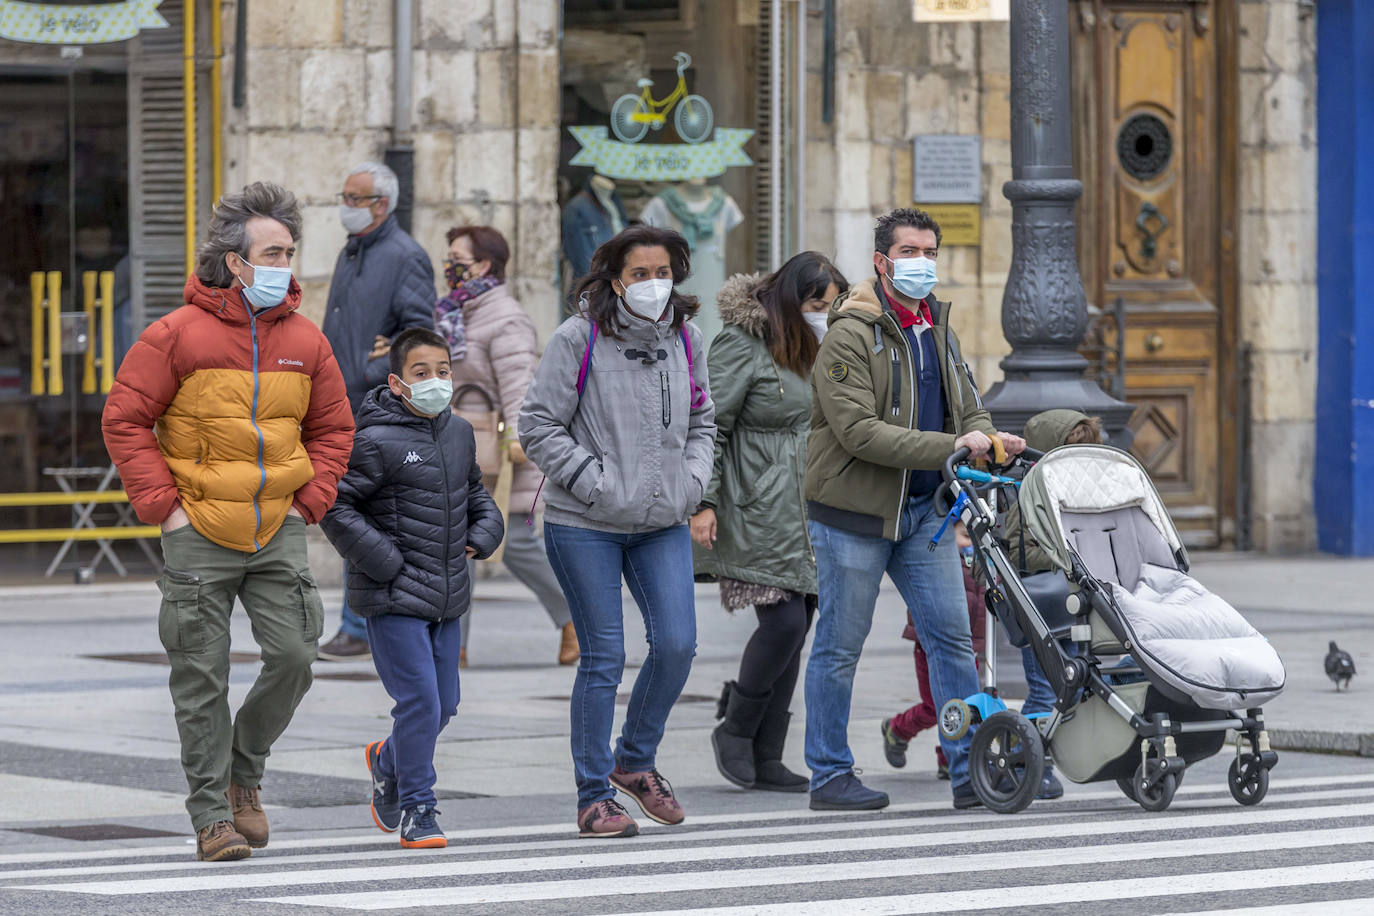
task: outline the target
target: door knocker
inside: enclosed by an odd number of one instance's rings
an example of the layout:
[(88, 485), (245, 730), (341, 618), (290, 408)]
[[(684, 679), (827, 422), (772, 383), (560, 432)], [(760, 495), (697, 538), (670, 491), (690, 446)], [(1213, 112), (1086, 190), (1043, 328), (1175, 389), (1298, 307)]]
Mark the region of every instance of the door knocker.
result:
[[(1141, 205), (1135, 224), (1144, 236), (1141, 242), (1140, 251), (1141, 257), (1147, 261), (1151, 261), (1156, 257), (1157, 249), (1157, 240), (1170, 225), (1169, 221), (1152, 202), (1145, 201)], [(1156, 228), (1151, 228), (1152, 222)]]

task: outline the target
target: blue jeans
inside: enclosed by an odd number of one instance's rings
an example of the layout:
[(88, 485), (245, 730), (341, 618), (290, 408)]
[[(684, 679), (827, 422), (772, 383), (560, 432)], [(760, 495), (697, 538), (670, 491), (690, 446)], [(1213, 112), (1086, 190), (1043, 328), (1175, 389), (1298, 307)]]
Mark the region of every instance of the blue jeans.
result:
[[(816, 558), (820, 589), (818, 616), (805, 682), (806, 715), (805, 760), (812, 771), (811, 790), (853, 769), (854, 760), (848, 745), (848, 726), (855, 669), (871, 625), (883, 572), (887, 572), (910, 610), (912, 622), (928, 658), (930, 679), (937, 710), (950, 698), (971, 696), (979, 691), (960, 561), (952, 531), (946, 531), (936, 552), (927, 551), (929, 540), (944, 520), (927, 496), (908, 501), (902, 516), (902, 541), (856, 534), (811, 520), (809, 530)], [(940, 737), (954, 785), (968, 781), (968, 735), (956, 742)]]
[[(571, 698), (571, 747), (580, 809), (615, 795), (608, 778), (616, 764), (629, 773), (652, 770), (668, 717), (687, 680), (696, 647), (694, 585), (690, 535), (686, 525), (637, 534), (621, 534), (547, 523), (544, 530), (549, 559), (569, 604), (581, 654)], [(615, 712), (615, 701), (625, 662), (621, 580), (622, 574), (644, 618), (649, 652), (631, 691), (625, 722), (613, 756), (609, 743)]]
[(369, 636), (365, 621), (351, 610), (348, 604), (347, 590), (348, 565), (345, 561), (344, 570), (344, 584), (341, 608), (340, 632), (354, 638), (369, 641)]
[(1049, 713), (1053, 708), (1057, 698), (1032, 649), (1028, 646), (1021, 650), (1025, 678), (1027, 685), (1027, 695), (1022, 707), (1022, 714), (1029, 715), (1035, 713)]
[(387, 614), (365, 619), (374, 663), (382, 684), (396, 704), (392, 709), (393, 729), (380, 751), (379, 767), (384, 777), (395, 778), (402, 808), (435, 804), (434, 786), (436, 778), (433, 762), (438, 736), (455, 713), (459, 702), (459, 667), (460, 627), (458, 618), (440, 622), (396, 614)]

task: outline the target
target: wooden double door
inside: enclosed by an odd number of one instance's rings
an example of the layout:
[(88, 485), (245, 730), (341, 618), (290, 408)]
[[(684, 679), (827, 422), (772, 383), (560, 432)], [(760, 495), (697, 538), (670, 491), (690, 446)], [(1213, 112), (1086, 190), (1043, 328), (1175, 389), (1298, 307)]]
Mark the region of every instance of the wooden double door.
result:
[(1235, 0), (1136, 2), (1129, 0), (1071, 0), (1076, 168), (1085, 188), (1078, 214), (1080, 266), (1089, 301), (1109, 313), (1118, 298), (1125, 303), (1125, 399), (1138, 407), (1132, 419), (1133, 451), (1149, 470), (1187, 544), (1198, 546), (1231, 546), (1236, 536), (1235, 198), (1236, 194), (1235, 65)]

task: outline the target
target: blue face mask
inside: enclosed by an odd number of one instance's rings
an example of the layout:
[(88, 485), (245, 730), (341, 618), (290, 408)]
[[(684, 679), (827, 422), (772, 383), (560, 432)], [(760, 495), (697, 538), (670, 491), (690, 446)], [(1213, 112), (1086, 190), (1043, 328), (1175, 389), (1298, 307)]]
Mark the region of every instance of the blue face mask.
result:
[(924, 257), (890, 260), (893, 265), (892, 282), (897, 291), (913, 300), (923, 300), (931, 291), (938, 281), (936, 273), (936, 265), (934, 261)]
[(252, 265), (245, 260), (242, 262), (254, 268), (254, 282), (251, 287), (245, 285), (242, 289), (242, 295), (251, 305), (258, 309), (270, 309), (280, 304), (288, 292), (292, 276), (292, 269)]

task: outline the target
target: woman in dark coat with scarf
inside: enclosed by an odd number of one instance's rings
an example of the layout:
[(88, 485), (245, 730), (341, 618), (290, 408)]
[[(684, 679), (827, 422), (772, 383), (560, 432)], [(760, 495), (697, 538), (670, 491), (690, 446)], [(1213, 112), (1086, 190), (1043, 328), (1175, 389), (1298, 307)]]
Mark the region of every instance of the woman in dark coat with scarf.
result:
[(718, 310), (726, 328), (711, 343), (708, 359), (718, 429), (712, 480), (691, 523), (698, 573), (719, 579), (723, 607), (733, 612), (753, 605), (759, 625), (744, 648), (738, 680), (726, 682), (717, 716), (723, 720), (711, 735), (718, 768), (727, 780), (744, 788), (805, 793), (809, 779), (787, 770), (781, 761), (802, 647), (816, 608), (816, 569), (808, 538), (802, 488), (812, 399), (809, 375), (818, 350), (818, 335), (804, 315), (828, 311), (830, 301), (849, 287), (840, 272), (821, 254), (804, 251), (770, 276), (736, 276), (718, 294)]

